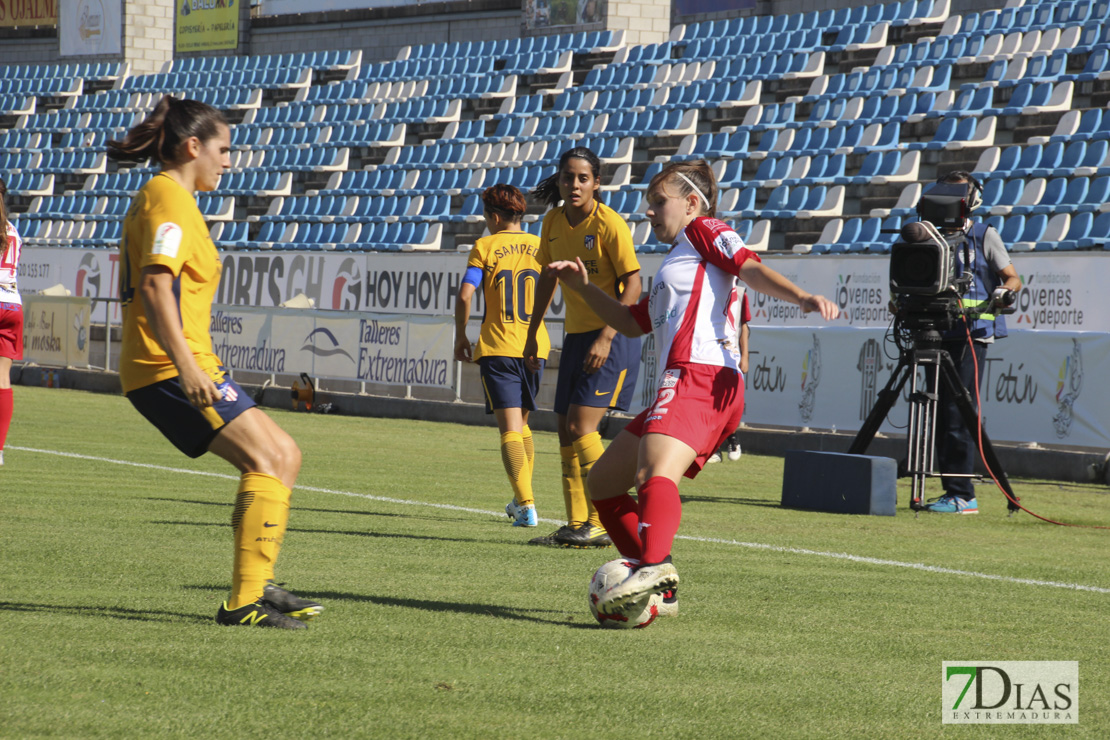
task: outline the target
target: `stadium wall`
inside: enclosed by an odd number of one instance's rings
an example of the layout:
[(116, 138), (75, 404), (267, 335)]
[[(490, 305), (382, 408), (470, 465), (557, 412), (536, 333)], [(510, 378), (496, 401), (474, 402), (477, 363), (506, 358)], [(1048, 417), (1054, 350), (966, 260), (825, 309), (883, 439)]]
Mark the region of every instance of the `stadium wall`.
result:
[(460, 2), (447, 2), (373, 9), (258, 17), (251, 19), (248, 32), (250, 53), (258, 55), (331, 49), (360, 49), (366, 61), (394, 59), (401, 48), (407, 45), (490, 40), (519, 37), (521, 33), (521, 8), (519, 0), (475, 0)]
[[(333, 49), (361, 49), (366, 62), (393, 59), (404, 45), (513, 38), (524, 36), (522, 0), (452, 0), (443, 2), (290, 15), (260, 16), (246, 3), (241, 3), (239, 47), (236, 51), (196, 52), (181, 56), (207, 56), (231, 54), (266, 54)], [(132, 63), (132, 73), (154, 72), (159, 70), (163, 61), (173, 58), (174, 29), (150, 28), (161, 24), (142, 21), (142, 17), (174, 6), (162, 0), (125, 0), (124, 60)], [(60, 54), (57, 28), (52, 27), (0, 28), (0, 64), (121, 61), (117, 55), (62, 58)], [(883, 0), (759, 0), (754, 7), (672, 17), (668, 24), (690, 23), (713, 18), (792, 13), (876, 4)], [(951, 0), (951, 13), (963, 13), (1004, 7), (1004, 0)], [(641, 6), (644, 14), (656, 5), (670, 6), (670, 0), (640, 0), (622, 5)], [(628, 19), (610, 17), (608, 26), (613, 29), (626, 28)], [(628, 26), (627, 40), (636, 44), (639, 34)]]

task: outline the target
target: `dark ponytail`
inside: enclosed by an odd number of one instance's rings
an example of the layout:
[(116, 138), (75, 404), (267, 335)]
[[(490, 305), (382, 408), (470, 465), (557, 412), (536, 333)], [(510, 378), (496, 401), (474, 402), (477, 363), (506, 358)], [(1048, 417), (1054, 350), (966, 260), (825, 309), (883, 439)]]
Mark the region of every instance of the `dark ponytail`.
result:
[(699, 203), (707, 216), (715, 218), (718, 199), (718, 185), (710, 165), (706, 160), (697, 160), (693, 161), (673, 163), (667, 166), (652, 178), (649, 185), (648, 192), (665, 184), (676, 189), (680, 197), (684, 198), (700, 190)]
[(204, 142), (219, 134), (220, 125), (228, 126), (225, 116), (218, 110), (205, 103), (190, 99), (178, 99), (168, 95), (162, 98), (149, 115), (140, 123), (130, 129), (122, 141), (107, 141), (108, 156), (114, 160), (139, 162), (152, 159), (164, 165), (175, 163), (180, 145), (193, 136)]
[(582, 159), (589, 163), (595, 179), (600, 182), (601, 176), (601, 162), (597, 155), (585, 147), (575, 147), (561, 154), (558, 167), (555, 173), (541, 181), (529, 194), (534, 200), (552, 206), (556, 205), (561, 199), (558, 184), (559, 175), (567, 161), (572, 158)]

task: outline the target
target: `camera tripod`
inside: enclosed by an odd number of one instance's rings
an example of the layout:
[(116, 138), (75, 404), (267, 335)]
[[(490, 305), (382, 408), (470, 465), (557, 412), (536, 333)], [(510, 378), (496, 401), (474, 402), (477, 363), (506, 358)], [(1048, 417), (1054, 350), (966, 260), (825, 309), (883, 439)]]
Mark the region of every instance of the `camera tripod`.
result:
[[(924, 486), (926, 478), (976, 478), (976, 474), (939, 473), (935, 471), (935, 441), (937, 409), (941, 384), (954, 398), (965, 425), (974, 440), (980, 439), (978, 417), (970, 396), (960, 379), (954, 363), (947, 350), (942, 348), (940, 332), (935, 329), (921, 331), (911, 347), (902, 349), (899, 362), (849, 449), (848, 454), (864, 454), (906, 383), (910, 381), (910, 403), (907, 436), (907, 454), (905, 474), (911, 477), (911, 495), (910, 508), (917, 512), (924, 508)], [(981, 454), (1007, 495), (1010, 515), (1018, 509), (1017, 499), (994, 451), (986, 431), (981, 432)], [(920, 383), (918, 368), (934, 368), (933, 373), (925, 372), (925, 383)]]

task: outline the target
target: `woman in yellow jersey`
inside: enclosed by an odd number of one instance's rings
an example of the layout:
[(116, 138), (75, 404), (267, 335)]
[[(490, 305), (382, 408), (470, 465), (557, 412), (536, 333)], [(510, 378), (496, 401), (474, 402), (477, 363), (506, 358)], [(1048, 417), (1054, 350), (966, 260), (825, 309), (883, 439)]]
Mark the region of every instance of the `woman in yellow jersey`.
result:
[[(604, 451), (598, 427), (608, 409), (627, 410), (634, 392), (640, 362), (640, 340), (617, 334), (576, 292), (565, 291), (565, 331), (554, 406), (557, 416), (567, 524), (547, 536), (532, 539), (533, 544), (582, 548), (612, 545), (584, 488), (588, 472)], [(641, 281), (630, 229), (621, 216), (597, 199), (601, 173), (601, 161), (589, 148), (575, 147), (562, 154), (556, 174), (539, 183), (532, 196), (555, 207), (544, 216), (538, 260), (542, 267), (555, 261), (581, 259), (589, 271), (590, 280), (622, 304), (633, 305), (640, 299)], [(542, 271), (524, 355), (526, 363), (534, 370), (539, 366), (538, 330), (553, 296), (557, 279)]]
[(125, 218), (120, 246), (120, 296), (123, 308), (123, 332), (119, 374), (124, 393), (140, 413), (184, 453), (195, 458), (209, 451), (233, 464), (241, 475), (232, 521), (235, 539), (231, 594), (215, 615), (218, 624), (302, 629), (323, 607), (289, 593), (272, 582), (273, 570), (288, 520), (290, 493), (299, 471), (302, 456), (294, 440), (266, 415), (230, 377), (213, 350), (210, 333), (211, 307), (220, 276), (221, 261), (195, 200), (194, 191), (213, 191), (229, 164), (230, 128), (220, 111), (198, 101), (165, 96), (142, 122), (129, 130), (123, 140), (108, 142), (108, 156), (120, 161), (157, 161), (161, 170), (136, 193)]
[[(455, 356), (458, 361), (478, 362), (488, 412), (495, 415), (501, 435), (502, 460), (515, 496), (505, 509), (514, 526), (533, 527), (538, 524), (532, 489), (534, 453), (532, 434), (528, 424), (529, 413), (536, 408), (535, 401), (550, 345), (545, 327), (541, 325), (537, 333), (539, 367), (534, 371), (524, 366), (523, 350), (532, 313), (540, 267), (535, 256), (539, 247), (539, 238), (521, 230), (521, 220), (527, 206), (523, 193), (511, 185), (501, 184), (487, 189), (482, 196), (486, 221), (491, 235), (478, 240), (471, 251), (456, 305), (456, 329)], [(472, 298), (478, 286), (483, 287), (484, 313), (478, 342), (473, 351), (466, 334)]]

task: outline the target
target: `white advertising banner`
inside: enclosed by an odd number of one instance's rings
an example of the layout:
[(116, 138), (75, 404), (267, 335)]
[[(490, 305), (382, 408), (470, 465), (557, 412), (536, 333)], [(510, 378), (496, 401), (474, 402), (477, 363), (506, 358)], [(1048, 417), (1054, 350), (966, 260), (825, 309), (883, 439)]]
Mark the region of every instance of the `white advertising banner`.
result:
[[(765, 256), (767, 263), (810, 291), (822, 293), (839, 304), (844, 318), (828, 324), (814, 316), (804, 316), (792, 305), (749, 291), (753, 315), (752, 351), (746, 419), (750, 423), (856, 430), (873, 402), (862, 397), (884, 385), (897, 359), (883, 339), (891, 318), (886, 310), (889, 259), (882, 256)], [(1086, 367), (1088, 374), (1107, 367), (1110, 317), (1102, 298), (1102, 286), (1110, 284), (1110, 259), (1105, 253), (1015, 254), (1015, 265), (1024, 282), (1014, 314), (1007, 317), (1011, 336), (990, 349), (984, 388), (984, 407), (990, 435), (1001, 441), (1032, 441), (1106, 448), (1110, 443), (1108, 402), (1090, 389), (1068, 390), (1077, 382), (1074, 367)], [(273, 307), (302, 292), (315, 300), (318, 309), (405, 316), (414, 327), (414, 316), (451, 317), (467, 254), (359, 254), (225, 252), (218, 300), (228, 311), (245, 312), (247, 307)], [(78, 297), (114, 298), (118, 278), (117, 251), (25, 246), (19, 268), (20, 288), (29, 293), (61, 283)], [(398, 372), (385, 353), (376, 354), (376, 344), (343, 339), (336, 334), (335, 345), (316, 349), (335, 353), (327, 359), (335, 365), (353, 364), (353, 368), (334, 367), (334, 377), (368, 380)], [(635, 408), (650, 402), (655, 381), (654, 365), (646, 361), (641, 369)], [(92, 321), (119, 320), (118, 304), (93, 303)], [(658, 254), (641, 257), (645, 291), (662, 258)], [(904, 404), (897, 404), (883, 430), (892, 433), (904, 428)], [(561, 317), (564, 306), (558, 293), (548, 316)], [(481, 293), (476, 294), (471, 316), (482, 315)], [(319, 353), (296, 358), (297, 362), (322, 362)], [(295, 349), (300, 353), (308, 331), (298, 335)], [(416, 364), (421, 356), (410, 349), (404, 357)], [(310, 372), (294, 363), (282, 372)], [(649, 337), (644, 342), (644, 357), (652, 355)], [(450, 338), (445, 349), (437, 358), (450, 358)]]
[[(314, 299), (317, 308), (428, 315), (451, 315), (468, 255), (460, 253), (388, 254), (378, 253), (356, 254), (278, 252), (272, 253), (222, 251), (223, 270), (217, 302), (240, 306), (277, 306), (300, 292)], [(1110, 313), (1103, 302), (1104, 286), (1110, 284), (1110, 261), (1105, 253), (1016, 254), (1014, 263), (1025, 285), (1018, 297), (1017, 312), (1007, 318), (1011, 329), (1110, 332)], [(889, 258), (882, 256), (764, 256), (766, 262), (809, 291), (823, 294), (838, 303), (844, 316), (837, 326), (885, 328), (891, 319), (886, 310)], [(118, 277), (118, 252), (114, 250), (24, 246), (19, 277), (21, 287), (32, 292), (61, 283), (75, 295), (104, 298), (116, 296)], [(753, 326), (825, 327), (819, 317), (802, 315), (796, 307), (751, 291)], [(645, 290), (663, 258), (659, 255), (642, 255), (641, 259)], [(549, 316), (562, 316), (562, 300), (557, 294)], [(481, 294), (476, 294), (473, 312), (481, 315)], [(95, 306), (94, 321), (103, 320), (103, 308)], [(118, 323), (118, 309), (111, 319)]]
[(23, 295), (24, 334), (23, 339), (23, 360), (43, 365), (65, 367), (88, 367), (90, 301), (84, 298), (70, 297)]
[(58, 0), (58, 15), (60, 55), (64, 57), (92, 55), (120, 54), (122, 47), (122, 0)]
[[(222, 251), (222, 271), (216, 302), (234, 306), (274, 307), (301, 293), (313, 299), (317, 308), (322, 309), (442, 316), (453, 316), (455, 301), (466, 267), (467, 254), (346, 254), (279, 252), (271, 253)], [(22, 290), (35, 291), (61, 284), (73, 294), (93, 298), (114, 298), (118, 292), (118, 250), (24, 246), (19, 267), (19, 282)], [(105, 309), (103, 302), (94, 304), (93, 321), (104, 321), (106, 309), (114, 324), (120, 321), (118, 304)], [(483, 306), (481, 293), (475, 293), (471, 315), (481, 316)], [(562, 298), (557, 293), (550, 315), (562, 316)]]
[[(752, 327), (744, 420), (753, 424), (858, 431), (898, 364), (899, 352), (881, 329), (830, 328), (819, 331), (795, 328)], [(1110, 334), (1084, 332), (1015, 331), (989, 348), (981, 375), (981, 400), (985, 427), (992, 440), (1110, 448), (1110, 396), (1097, 391), (1092, 383), (1096, 368), (1110, 367)], [(908, 380), (879, 431), (889, 434), (905, 434), (909, 404)]]
[(311, 310), (260, 308), (214, 305), (211, 330), (216, 354), (228, 369), (265, 373), (294, 374), (305, 373), (317, 377), (395, 385), (451, 387), (453, 382), (453, 321), (446, 317), (428, 317)]

